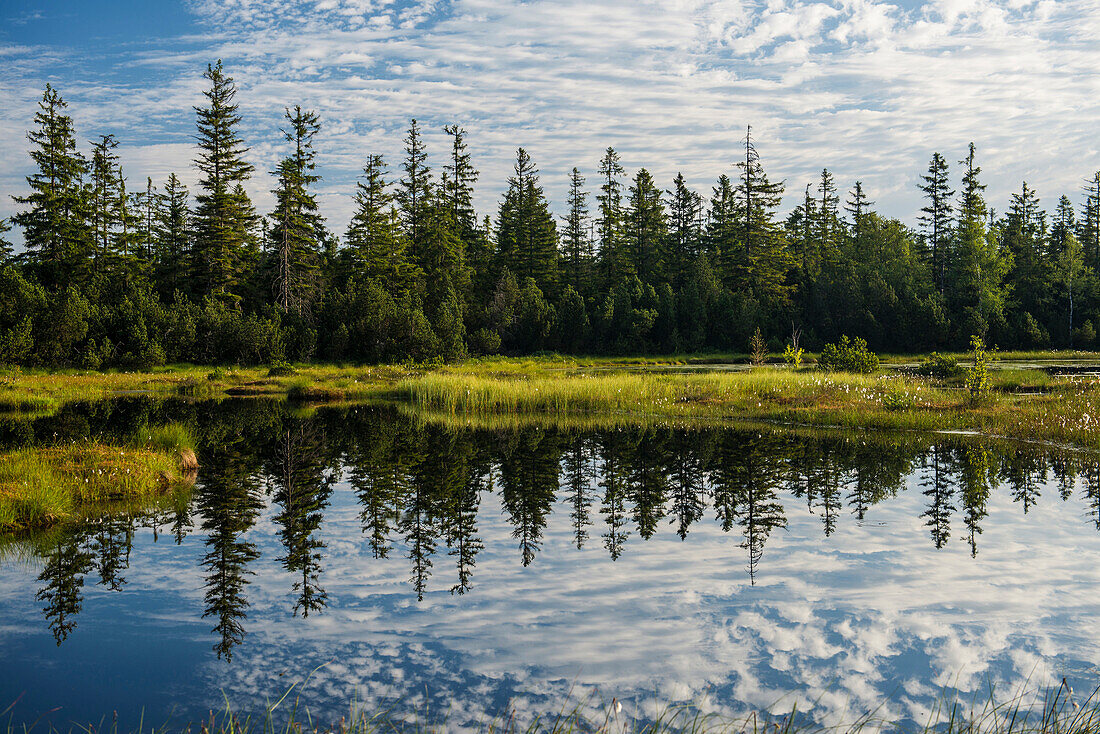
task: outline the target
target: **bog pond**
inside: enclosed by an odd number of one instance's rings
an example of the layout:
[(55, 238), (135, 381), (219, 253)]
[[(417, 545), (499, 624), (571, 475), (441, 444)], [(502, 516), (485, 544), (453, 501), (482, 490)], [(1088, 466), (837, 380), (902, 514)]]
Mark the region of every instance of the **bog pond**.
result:
[(0, 448), (130, 435), (143, 426), (178, 421), (192, 428), (201, 465), (195, 487), (154, 507), (123, 511), (0, 540), (0, 704), (15, 723), (53, 723), (184, 724), (226, 707), (255, 712), (293, 685), (315, 721), (333, 722), (355, 705), (470, 725), (513, 708), (521, 718), (556, 711), (567, 698), (617, 698), (632, 713), (659, 702), (687, 702), (720, 712), (798, 708), (822, 723), (851, 719), (871, 709), (886, 718), (920, 721), (943, 691), (966, 696), (1067, 682), (1084, 693), (1097, 686), (1100, 643), (1100, 455), (1051, 447), (947, 435), (814, 432), (728, 424), (507, 423), (424, 416), (386, 405), (301, 408), (276, 400), (189, 401), (136, 396), (67, 407), (47, 418), (0, 418)]

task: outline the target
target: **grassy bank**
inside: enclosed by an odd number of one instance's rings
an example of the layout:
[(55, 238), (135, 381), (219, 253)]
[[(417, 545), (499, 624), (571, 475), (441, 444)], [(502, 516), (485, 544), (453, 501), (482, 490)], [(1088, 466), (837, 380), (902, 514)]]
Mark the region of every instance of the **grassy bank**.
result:
[(58, 446), (27, 448), (0, 453), (0, 530), (7, 531), (43, 526), (73, 518), (112, 503), (132, 503), (151, 499), (188, 480), (198, 468), (191, 438), (182, 426), (172, 425), (141, 432), (130, 445), (118, 446), (88, 441)]
[(1058, 442), (1100, 449), (1100, 383), (1086, 379), (1053, 379), (1043, 373), (1035, 380), (1043, 382), (1043, 391), (1019, 393), (1020, 379), (1015, 373), (1005, 377), (988, 398), (975, 406), (963, 390), (925, 378), (896, 375), (866, 376), (763, 368), (749, 372), (693, 374), (618, 373), (542, 375), (522, 378), (439, 372), (400, 382), (395, 392), (423, 409), (455, 415), (491, 413), (574, 416), (588, 414), (640, 414), (669, 419), (701, 417), (810, 425), (901, 430), (960, 430), (1013, 438)]
[(596, 415), (653, 419), (702, 418), (900, 430), (952, 430), (1100, 448), (1100, 381), (1090, 376), (1054, 376), (1041, 369), (994, 369), (988, 399), (972, 405), (958, 375), (941, 380), (893, 370), (870, 376), (795, 370), (780, 366), (758, 368), (686, 367), (683, 360), (637, 359), (578, 359), (552, 356), (520, 359), (484, 358), (451, 365), (342, 366), (328, 365), (217, 369), (187, 366), (146, 373), (10, 373), (0, 386), (0, 409), (7, 405), (45, 406), (133, 393), (173, 394), (201, 398), (232, 396), (283, 396), (303, 404), (340, 401), (395, 400), (435, 412), (456, 415), (543, 415), (549, 417)]
[[(399, 706), (371, 713), (355, 702), (337, 721), (325, 721), (309, 711), (294, 688), (256, 714), (243, 714), (228, 707), (200, 722), (152, 724), (145, 721), (137, 731), (159, 734), (198, 731), (208, 734), (311, 734), (334, 732), (341, 734), (423, 734), (456, 730), (490, 734), (676, 734), (876, 734), (887, 732), (899, 734), (1097, 734), (1100, 730), (1100, 701), (1095, 694), (1077, 697), (1064, 681), (1062, 686), (1046, 691), (1028, 691), (1000, 700), (993, 688), (967, 701), (944, 693), (919, 722), (900, 722), (887, 718), (882, 710), (870, 711), (847, 721), (821, 724), (795, 706), (778, 714), (762, 710), (739, 715), (712, 713), (690, 704), (628, 703), (590, 698), (566, 701), (550, 713), (537, 716), (509, 705), (493, 717), (473, 722), (457, 722), (438, 710), (404, 710)], [(105, 717), (100, 724), (72, 724), (68, 732), (106, 732), (117, 734), (127, 731)], [(9, 722), (6, 734), (24, 734), (31, 730)], [(60, 731), (51, 726), (49, 732)]]

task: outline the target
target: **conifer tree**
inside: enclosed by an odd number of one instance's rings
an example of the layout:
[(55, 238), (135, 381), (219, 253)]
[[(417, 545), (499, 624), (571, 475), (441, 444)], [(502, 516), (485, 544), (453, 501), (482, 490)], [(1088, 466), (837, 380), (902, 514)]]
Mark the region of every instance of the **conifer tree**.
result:
[(931, 159), (927, 173), (921, 176), (922, 183), (919, 187), (929, 202), (921, 209), (922, 214), (919, 218), (927, 244), (935, 285), (942, 294), (946, 287), (946, 278), (949, 256), (947, 250), (951, 224), (952, 206), (950, 200), (955, 192), (949, 188), (948, 165), (942, 155), (936, 152)]
[[(723, 267), (727, 274), (729, 285), (735, 290), (745, 289), (758, 299), (775, 304), (785, 301), (787, 274), (792, 265), (782, 233), (775, 221), (775, 213), (781, 202), (784, 186), (782, 182), (774, 183), (769, 181), (752, 138), (750, 125), (743, 140), (744, 156), (736, 165), (740, 172), (738, 183), (735, 188), (734, 231), (735, 242), (730, 244)], [(830, 205), (835, 207), (835, 188), (830, 195)]]
[(825, 167), (822, 171), (817, 190), (815, 233), (820, 257), (827, 263), (835, 263), (838, 256), (838, 245), (840, 240), (841, 228), (839, 213), (839, 198), (833, 175)]
[(37, 168), (36, 172), (26, 178), (30, 191), (29, 195), (13, 197), (14, 201), (27, 207), (13, 216), (13, 221), (24, 229), (24, 247), (36, 260), (44, 284), (49, 287), (66, 283), (83, 267), (91, 246), (83, 186), (86, 162), (77, 150), (72, 118), (64, 112), (68, 105), (48, 83), (34, 118), (37, 129), (28, 133), (28, 139), (33, 146), (30, 155)]
[(1002, 320), (1006, 296), (1003, 283), (1008, 264), (999, 252), (993, 237), (986, 227), (987, 211), (983, 193), (986, 187), (980, 181), (981, 168), (976, 164), (975, 147), (971, 142), (967, 158), (959, 163), (965, 167), (959, 204), (959, 215), (955, 236), (955, 256), (951, 265), (952, 283), (949, 301), (959, 320), (958, 338), (960, 342), (976, 334), (984, 338), (990, 326)]
[(694, 262), (701, 252), (703, 235), (701, 224), (703, 205), (702, 196), (688, 188), (682, 173), (678, 173), (673, 183), (673, 188), (665, 192), (667, 196), (666, 203), (668, 210), (668, 235), (665, 239), (662, 258), (667, 278), (676, 291), (682, 289)]
[(588, 275), (592, 254), (592, 246), (588, 231), (589, 213), (587, 201), (587, 193), (584, 189), (585, 179), (575, 166), (570, 173), (568, 198), (569, 214), (563, 218), (564, 228), (562, 239), (562, 258), (563, 282), (571, 286), (579, 294), (587, 291)]
[(93, 239), (92, 267), (97, 271), (107, 266), (116, 256), (121, 255), (119, 237), (122, 227), (122, 183), (118, 175), (118, 157), (115, 150), (119, 144), (113, 135), (103, 135), (93, 145), (90, 169), (90, 189), (88, 199), (89, 218)]
[(188, 200), (189, 192), (174, 172), (169, 175), (164, 188), (163, 204), (158, 213), (158, 220), (156, 226), (156, 245), (154, 258), (157, 275), (156, 279), (162, 294), (169, 296), (178, 290), (183, 290), (187, 279), (188, 264), (191, 260), (191, 244), (190, 213)]
[(1096, 171), (1091, 178), (1087, 180), (1085, 189), (1086, 197), (1078, 225), (1078, 237), (1083, 248), (1083, 252), (1086, 264), (1095, 269), (1100, 267), (1100, 171)]
[(459, 235), (465, 240), (469, 240), (478, 228), (477, 216), (473, 206), (473, 189), (480, 172), (473, 167), (465, 139), (466, 131), (457, 125), (444, 126), (444, 132), (452, 137), (452, 145), (449, 161), (444, 167), (443, 187), (444, 195), (450, 207), (452, 217), (458, 228)]
[(194, 108), (197, 116), (199, 155), (195, 162), (201, 174), (194, 218), (193, 274), (192, 280), (196, 296), (210, 296), (225, 303), (235, 303), (240, 299), (236, 289), (249, 255), (248, 250), (254, 246), (253, 228), (255, 217), (251, 202), (242, 186), (254, 169), (242, 158), (248, 151), (236, 130), (241, 120), (235, 100), (237, 89), (232, 78), (226, 75), (220, 60), (209, 67), (204, 75), (211, 87), (204, 92), (208, 104)]
[(1040, 209), (1036, 192), (1024, 181), (1019, 194), (1013, 194), (1005, 223), (1002, 247), (1013, 257), (1009, 281), (1011, 287), (1016, 320), (1014, 324), (1022, 341), (1030, 346), (1044, 342), (1046, 337), (1038, 323), (1048, 310), (1051, 296), (1051, 260), (1048, 256), (1046, 213)]
[(356, 262), (356, 266), (369, 279), (378, 281), (389, 292), (398, 297), (402, 297), (415, 287), (419, 271), (409, 257), (406, 240), (400, 232), (392, 194), (388, 191), (389, 185), (385, 179), (387, 167), (381, 154), (370, 154), (363, 170), (363, 178), (357, 183), (356, 208), (346, 233), (346, 243)]
[(427, 270), (423, 251), (423, 239), (431, 192), (431, 169), (426, 165), (427, 153), (415, 117), (411, 122), (405, 141), (406, 158), (403, 164), (405, 175), (400, 181), (396, 196), (402, 221), (414, 260)]
[(728, 251), (735, 236), (735, 222), (736, 200), (733, 184), (727, 175), (721, 174), (712, 191), (707, 214), (705, 245), (705, 253), (713, 262), (721, 261), (724, 252)]
[(868, 199), (865, 192), (861, 181), (857, 180), (849, 194), (849, 197), (845, 205), (845, 210), (852, 216), (852, 231), (855, 239), (858, 243), (863, 236), (865, 218), (874, 202)]
[(538, 171), (525, 149), (519, 147), (513, 175), (508, 181), (508, 189), (501, 204), (498, 218), (497, 247), (501, 265), (507, 267), (520, 282), (530, 276), (544, 293), (554, 292), (557, 284), (557, 235), (556, 226), (542, 188), (539, 184)]
[(622, 216), (622, 177), (624, 173), (618, 153), (609, 145), (597, 168), (601, 183), (597, 200), (599, 207), (599, 215), (597, 224), (600, 270), (604, 285), (612, 284), (615, 278), (624, 272), (623, 254), (621, 250)]
[(8, 240), (6, 236), (11, 230), (11, 219), (0, 219), (0, 266), (7, 264), (13, 260), (14, 248), (13, 244)]
[(657, 276), (663, 269), (660, 257), (667, 232), (664, 208), (661, 198), (661, 192), (656, 186), (650, 173), (643, 167), (636, 174), (629, 190), (629, 203), (624, 222), (625, 243), (629, 253), (628, 266), (645, 284), (657, 283)]
[(321, 179), (315, 172), (315, 154), (312, 140), (320, 128), (319, 119), (315, 113), (296, 106), (293, 111), (285, 109), (285, 117), (289, 125), (283, 132), (285, 140), (294, 146), (291, 155), (283, 159), (275, 172), (279, 186), (275, 189), (276, 209), (270, 217), (273, 267), (273, 292), (276, 304), (285, 312), (301, 313), (310, 305), (315, 287), (325, 234), (315, 195), (309, 187)]

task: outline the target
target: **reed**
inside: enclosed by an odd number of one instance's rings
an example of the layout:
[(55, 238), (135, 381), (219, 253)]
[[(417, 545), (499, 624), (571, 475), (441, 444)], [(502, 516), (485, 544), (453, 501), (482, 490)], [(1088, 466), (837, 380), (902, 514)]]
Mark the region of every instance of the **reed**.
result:
[[(1089, 734), (1100, 732), (1100, 702), (1095, 693), (1078, 701), (1063, 680), (1063, 685), (1049, 690), (1020, 693), (1002, 700), (992, 688), (969, 702), (944, 693), (923, 722), (898, 722), (872, 710), (841, 723), (823, 724), (794, 706), (780, 714), (758, 711), (733, 716), (710, 712), (694, 704), (656, 704), (627, 708), (619, 700), (600, 701), (590, 697), (577, 701), (572, 696), (549, 714), (531, 716), (510, 706), (483, 721), (455, 726), (433, 711), (403, 710), (397, 706), (378, 711), (367, 711), (357, 702), (351, 703), (347, 714), (335, 721), (322, 721), (311, 713), (293, 687), (255, 715), (237, 712), (229, 705), (199, 722), (152, 724), (142, 721), (134, 731), (169, 734), (198, 731), (208, 734), (375, 734), (422, 734), (460, 730), (488, 734), (777, 734)], [(117, 723), (106, 718), (99, 724), (70, 725), (69, 733), (123, 734)], [(51, 726), (17, 726), (10, 714), (6, 734), (29, 734), (35, 729), (51, 734), (61, 731)]]

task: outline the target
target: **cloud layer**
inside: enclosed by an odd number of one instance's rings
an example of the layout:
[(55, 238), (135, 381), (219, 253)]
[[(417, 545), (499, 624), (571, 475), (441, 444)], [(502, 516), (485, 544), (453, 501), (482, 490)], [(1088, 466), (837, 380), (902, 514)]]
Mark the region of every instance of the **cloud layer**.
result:
[[(251, 186), (262, 211), (269, 206), (270, 171), (281, 152), (278, 129), (283, 106), (297, 104), (318, 110), (324, 123), (319, 143), (324, 210), (337, 232), (346, 225), (356, 175), (368, 152), (379, 151), (398, 163), (403, 131), (414, 115), (425, 125), (432, 151), (444, 151), (443, 124), (456, 121), (468, 128), (474, 160), (483, 173), (477, 202), (483, 213), (493, 213), (517, 145), (526, 146), (540, 166), (546, 188), (561, 212), (567, 172), (574, 164), (590, 175), (606, 145), (620, 150), (628, 170), (647, 165), (666, 186), (678, 170), (705, 193), (719, 173), (730, 173), (745, 126), (752, 123), (768, 170), (788, 183), (788, 204), (827, 165), (845, 188), (859, 177), (884, 213), (912, 222), (919, 205), (916, 181), (935, 149), (954, 162), (974, 140), (997, 209), (1026, 177), (1049, 207), (1064, 192), (1077, 200), (1081, 181), (1100, 165), (1094, 122), (1100, 110), (1100, 6), (1093, 0), (934, 0), (923, 4), (848, 0), (805, 2), (797, 0), (672, 0), (623, 3), (612, 0), (472, 0), (399, 2), (388, 0), (197, 0), (189, 6), (194, 24), (178, 33), (99, 45), (26, 44), (16, 27), (0, 50), (5, 66), (0, 87), (9, 103), (0, 113), (0, 131), (11, 143), (0, 157), (0, 189), (17, 193), (29, 168), (24, 136), (45, 81), (54, 81), (69, 100), (82, 138), (114, 131), (124, 143), (123, 159), (130, 177), (163, 179), (171, 169), (190, 175), (192, 106), (200, 102), (204, 63), (220, 56), (240, 84), (245, 130), (259, 172)], [(5, 199), (0, 215), (14, 209)], [(80, 23), (71, 16), (56, 23)]]

